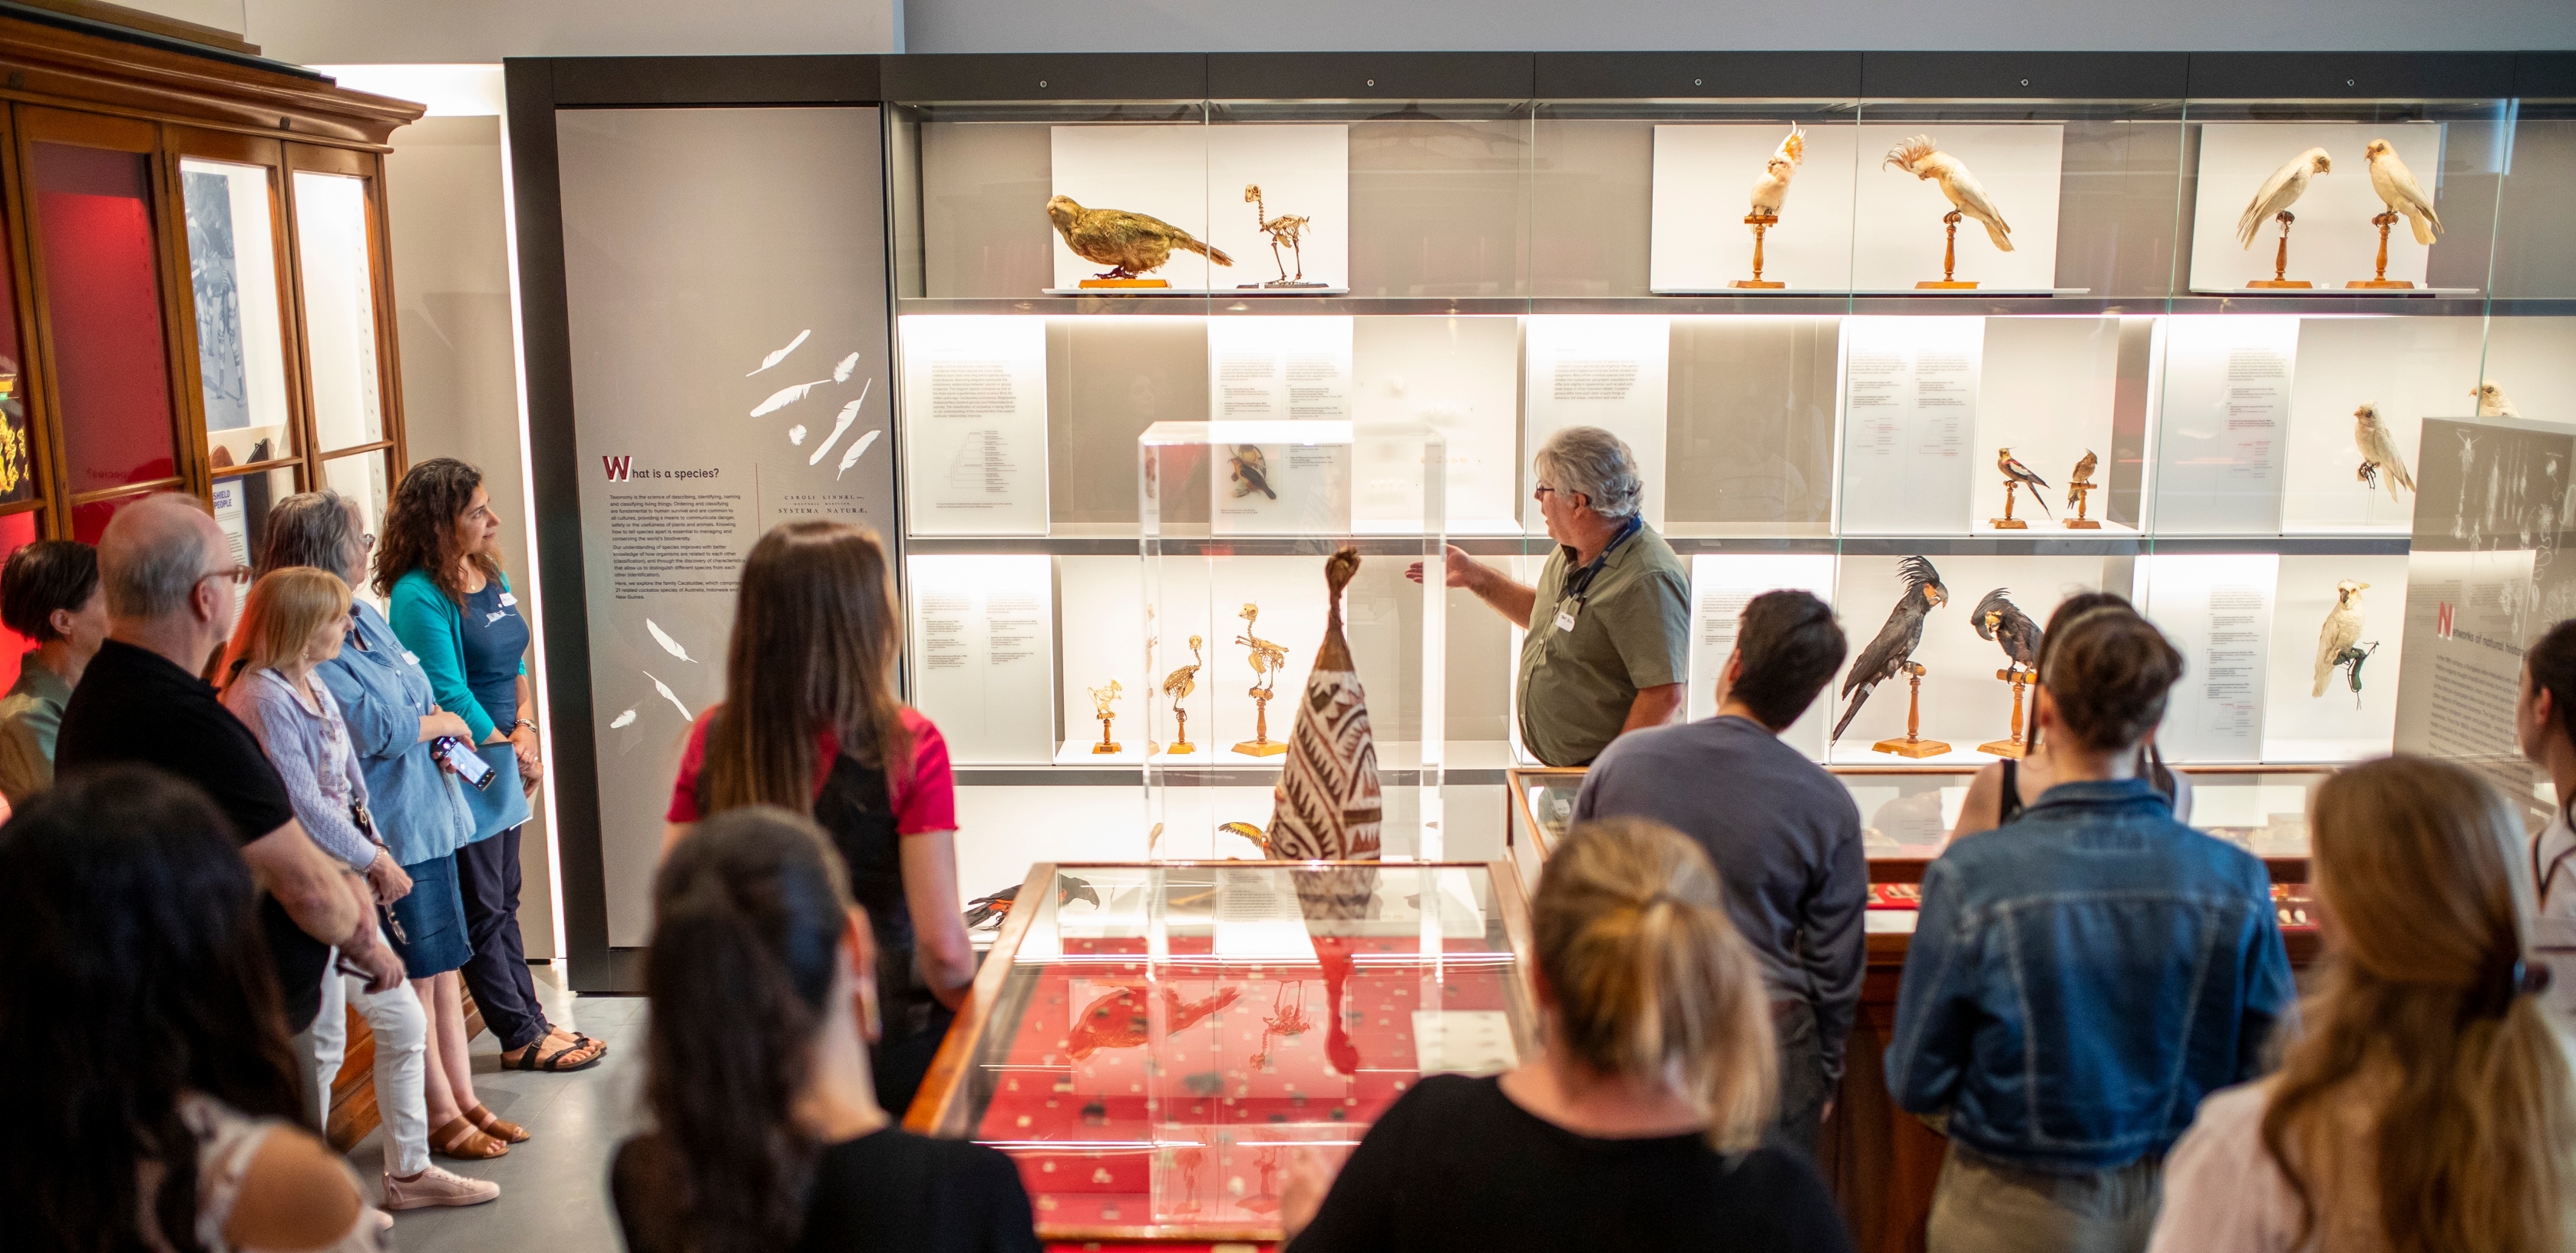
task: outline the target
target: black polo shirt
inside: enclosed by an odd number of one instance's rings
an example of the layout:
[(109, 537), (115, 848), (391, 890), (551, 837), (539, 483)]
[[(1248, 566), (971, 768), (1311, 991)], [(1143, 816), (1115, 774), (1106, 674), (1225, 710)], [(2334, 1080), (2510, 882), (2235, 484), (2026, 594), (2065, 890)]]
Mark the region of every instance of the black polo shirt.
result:
[[(71, 778), (84, 769), (122, 763), (150, 765), (198, 786), (230, 821), (241, 844), (257, 840), (295, 819), (288, 792), (251, 731), (220, 703), (213, 687), (154, 652), (111, 639), (102, 644), (65, 707), (56, 749), (56, 778)], [(258, 911), (275, 966), (290, 1033), (303, 1031), (319, 1013), (321, 980), (329, 960), (329, 946), (306, 935), (272, 897), (262, 892)]]

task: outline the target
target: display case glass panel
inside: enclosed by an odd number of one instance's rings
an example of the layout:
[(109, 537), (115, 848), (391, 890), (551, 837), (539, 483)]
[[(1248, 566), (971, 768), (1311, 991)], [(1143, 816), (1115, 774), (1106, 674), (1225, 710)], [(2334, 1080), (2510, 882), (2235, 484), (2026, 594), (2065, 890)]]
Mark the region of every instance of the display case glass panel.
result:
[(1536, 1020), (1528, 994), (1527, 910), (1515, 875), (1483, 865), (1189, 863), (1057, 866), (1035, 867), (1006, 926), (906, 1125), (917, 1130), (994, 1145), (1018, 1163), (1043, 1239), (1276, 1240), (1289, 1154), (1303, 1147), (1345, 1153), (1394, 1099), (1425, 1073), (1494, 1073), (1535, 1054)]
[(59, 407), (71, 490), (76, 493), (171, 478), (178, 474), (149, 163), (147, 155), (54, 143), (32, 145), (37, 246), (46, 277), (44, 302), (52, 339), (53, 394)]
[[(357, 505), (364, 534), (371, 537), (381, 535), (394, 477), (389, 468), (390, 452), (379, 451), (362, 453), (331, 459), (323, 463), (322, 485)], [(352, 589), (359, 597), (382, 604), (371, 584)]]
[(297, 237), (316, 436), (320, 449), (326, 452), (385, 439), (367, 181), (358, 177), (299, 170), (294, 173)]
[(255, 566), (266, 542), (268, 513), (276, 503), (302, 490), (297, 469), (292, 466), (217, 478), (212, 483), (212, 513), (226, 536), (233, 561)]
[(190, 157), (181, 160), (182, 199), (186, 221), (200, 383), (210, 462), (214, 468), (258, 463), (294, 455), (297, 450), (288, 398), (287, 353), (280, 297), (270, 168)]

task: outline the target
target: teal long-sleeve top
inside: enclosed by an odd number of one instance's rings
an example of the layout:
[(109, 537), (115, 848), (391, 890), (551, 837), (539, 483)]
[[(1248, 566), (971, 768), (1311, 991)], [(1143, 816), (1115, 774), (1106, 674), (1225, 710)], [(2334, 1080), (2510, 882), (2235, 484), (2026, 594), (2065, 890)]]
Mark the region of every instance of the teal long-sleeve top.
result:
[[(415, 654), (430, 681), (439, 707), (462, 717), (473, 734), (473, 743), (480, 744), (492, 737), (497, 726), (470, 685), (465, 660), (462, 611), (423, 570), (414, 569), (397, 580), (388, 597), (386, 618), (403, 646)], [(506, 577), (499, 580), (502, 591), (510, 590)], [(524, 658), (516, 673), (526, 674)]]

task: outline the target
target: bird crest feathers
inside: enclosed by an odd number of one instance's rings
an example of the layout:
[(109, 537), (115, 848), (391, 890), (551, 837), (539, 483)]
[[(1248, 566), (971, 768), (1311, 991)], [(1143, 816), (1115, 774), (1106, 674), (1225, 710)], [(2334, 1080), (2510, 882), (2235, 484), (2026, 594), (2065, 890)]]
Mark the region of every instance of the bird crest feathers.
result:
[(2017, 606), (2011, 604), (2009, 588), (1999, 587), (1988, 592), (1978, 605), (1972, 617), (1972, 622), (1981, 638), (1992, 639), (1992, 634), (1984, 621), (1989, 613), (2018, 612)]
[(1939, 589), (1946, 599), (1946, 587), (1936, 569), (1926, 558), (1919, 556), (1908, 556), (1900, 561), (1898, 571), (1909, 593), (1928, 586)]
[(1791, 131), (1783, 140), (1775, 152), (1774, 159), (1786, 160), (1794, 166), (1802, 163), (1807, 141), (1798, 123), (1793, 122)]
[(1909, 138), (1888, 153), (1883, 165), (1893, 165), (1909, 173), (1921, 175), (1916, 164), (1936, 153), (1935, 145), (1929, 136), (1919, 134)]

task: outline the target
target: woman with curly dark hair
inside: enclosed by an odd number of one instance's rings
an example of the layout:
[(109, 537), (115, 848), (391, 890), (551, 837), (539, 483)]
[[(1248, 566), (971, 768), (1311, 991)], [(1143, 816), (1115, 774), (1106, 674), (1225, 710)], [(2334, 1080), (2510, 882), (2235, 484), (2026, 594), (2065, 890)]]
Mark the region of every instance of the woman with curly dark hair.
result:
[(320, 1139), (295, 1124), (300, 1101), (279, 993), (254, 909), (254, 880), (223, 817), (196, 788), (144, 767), (91, 769), (35, 797), (0, 834), (0, 1072), (20, 1077), (0, 1090), (0, 1208), (8, 1214), (8, 1247), (43, 1253), (107, 1250), (312, 1250), (316, 1253), (369, 1253), (384, 1247), (391, 1220), (364, 1204), (353, 1176)]
[(374, 581), (394, 634), (429, 676), (438, 707), (460, 715), (499, 781), (465, 793), (476, 820), (475, 839), (456, 850), (457, 868), (472, 956), (462, 968), (466, 984), (500, 1043), (505, 1068), (553, 1072), (580, 1070), (601, 1060), (605, 1043), (551, 1025), (536, 997), (517, 920), (521, 835), (541, 767), (533, 690), (523, 662), (532, 634), (500, 565), (499, 520), (478, 470), (459, 460), (440, 458), (413, 465), (397, 487), (382, 525)]

